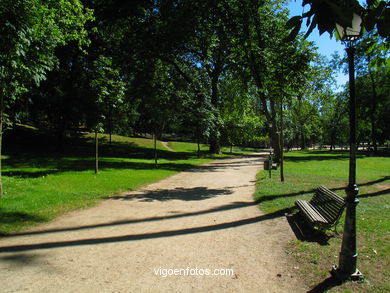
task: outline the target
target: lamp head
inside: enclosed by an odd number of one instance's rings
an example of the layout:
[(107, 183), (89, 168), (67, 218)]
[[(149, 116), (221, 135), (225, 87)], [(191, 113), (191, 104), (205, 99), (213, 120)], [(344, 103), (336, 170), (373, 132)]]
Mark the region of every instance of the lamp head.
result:
[(347, 41), (351, 42), (352, 41), (356, 41), (361, 35), (362, 28), (361, 26), (362, 20), (361, 16), (353, 12), (352, 27), (344, 27), (336, 22), (336, 30), (339, 37), (341, 41)]

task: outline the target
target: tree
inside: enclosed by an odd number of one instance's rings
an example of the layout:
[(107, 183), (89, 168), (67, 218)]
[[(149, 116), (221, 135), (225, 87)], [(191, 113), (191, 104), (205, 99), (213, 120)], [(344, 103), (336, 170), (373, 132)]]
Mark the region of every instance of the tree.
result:
[(282, 147), (280, 139), (280, 110), (285, 102), (291, 97), (291, 92), (303, 85), (298, 81), (304, 77), (312, 57), (310, 52), (312, 51), (310, 44), (306, 43), (300, 38), (289, 44), (283, 41), (286, 36), (284, 27), (287, 20), (287, 13), (279, 1), (250, 1), (246, 2), (238, 1), (230, 1), (230, 19), (232, 23), (229, 27), (232, 39), (234, 67), (242, 78), (252, 80), (257, 89), (257, 94), (261, 112), (266, 118), (269, 136), (278, 162), (282, 159)]
[[(385, 78), (390, 67), (389, 58), (389, 53), (384, 49), (386, 40), (379, 35), (375, 29), (369, 32), (365, 32), (355, 45), (356, 46), (355, 61), (357, 75), (356, 82), (356, 89), (358, 105), (358, 114), (359, 118), (358, 125), (359, 140), (362, 142), (371, 142), (374, 151), (377, 151), (378, 140), (383, 141), (382, 134), (385, 133), (379, 125), (386, 125), (387, 119), (383, 117), (384, 107), (388, 98), (388, 80)], [(337, 67), (344, 67), (344, 72), (349, 71), (346, 65), (346, 56), (343, 58), (337, 57), (333, 63), (340, 65)]]
[[(0, 50), (0, 152), (1, 155), (2, 137), (4, 118), (4, 113), (9, 103), (28, 90), (33, 83), (38, 84), (46, 77), (46, 73), (54, 68), (58, 62), (55, 53), (55, 48), (71, 41), (77, 41), (80, 47), (88, 44), (87, 33), (84, 27), (86, 22), (92, 20), (92, 11), (84, 9), (79, 0), (48, 1), (34, 0), (3, 0), (0, 4), (0, 41), (1, 45)], [(3, 193), (0, 172), (0, 197)]]
[(96, 91), (96, 113), (95, 111), (92, 127), (95, 133), (95, 173), (98, 173), (99, 168), (98, 161), (98, 133), (103, 131), (103, 125), (107, 120), (110, 133), (110, 141), (111, 143), (112, 121), (112, 116), (115, 109), (121, 107), (125, 93), (125, 84), (121, 79), (120, 73), (118, 69), (113, 68), (111, 58), (101, 55), (94, 63), (94, 68), (93, 72), (94, 78), (91, 82), (91, 87)]
[(380, 36), (387, 39), (385, 47), (387, 51), (390, 47), (389, 43), (390, 39), (390, 1), (369, 0), (364, 8), (357, 0), (325, 0), (321, 1), (311, 0), (303, 0), (301, 6), (310, 5), (310, 9), (301, 15), (292, 17), (287, 24), (287, 28), (291, 28), (291, 32), (287, 39), (288, 40), (293, 40), (298, 34), (301, 28), (302, 23), (305, 19), (308, 29), (305, 36), (308, 36), (317, 26), (320, 35), (327, 31), (332, 38), (332, 36), (337, 22), (344, 27), (352, 27), (353, 12), (362, 16), (362, 25), (368, 33), (376, 29)]
[(225, 28), (226, 24), (227, 13), (222, 1), (195, 1), (197, 9), (194, 18), (193, 26), (190, 29), (189, 33), (193, 38), (184, 44), (185, 51), (176, 57), (188, 65), (199, 71), (199, 73), (207, 78), (207, 85), (205, 89), (198, 86), (201, 84), (192, 82), (195, 86), (198, 93), (202, 93), (209, 97), (209, 103), (214, 109), (209, 113), (214, 120), (209, 122), (209, 151), (212, 153), (220, 153), (220, 139), (222, 124), (220, 112), (221, 111), (220, 81), (226, 67), (230, 53), (228, 38)]
[(344, 91), (333, 96), (328, 99), (327, 103), (323, 104), (320, 117), (322, 126), (322, 143), (330, 145), (330, 150), (335, 149), (336, 144), (340, 145), (344, 145), (348, 140), (348, 125), (349, 121), (348, 116), (348, 97)]
[(222, 141), (226, 144), (230, 145), (232, 153), (232, 149), (233, 145), (239, 145), (244, 146), (255, 145), (263, 138), (262, 134), (265, 122), (263, 117), (260, 113), (255, 87), (244, 82), (236, 79), (234, 74), (231, 72), (226, 72), (221, 81), (221, 96), (222, 100), (221, 109), (221, 114), (223, 122), (222, 136)]
[(291, 112), (291, 118), (294, 125), (296, 142), (299, 142), (301, 149), (305, 149), (307, 146), (307, 142), (310, 138), (312, 142), (321, 141), (320, 137), (321, 133), (319, 119), (321, 108), (325, 105), (327, 105), (332, 96), (332, 87), (335, 82), (333, 75), (334, 70), (325, 57), (314, 53), (311, 57), (312, 61), (309, 67), (307, 67), (305, 72), (297, 82), (301, 85), (299, 86), (294, 86), (291, 95), (295, 98), (289, 100), (288, 105)]
[(389, 78), (389, 73), (383, 68), (370, 72), (362, 72), (360, 76), (357, 76), (356, 83), (359, 119), (358, 130), (360, 141), (369, 141), (375, 152), (377, 151), (378, 144), (383, 144), (390, 137), (388, 133), (389, 125), (389, 119), (386, 113), (390, 102), (390, 98), (389, 91), (390, 87)]
[(386, 93), (382, 91), (384, 85), (386, 85), (386, 78), (381, 83), (380, 80), (385, 76), (386, 67), (390, 70), (390, 65), (382, 61), (389, 57), (387, 53), (383, 52), (381, 44), (383, 42), (374, 31), (364, 34), (362, 38), (357, 43), (356, 48), (357, 53), (356, 64), (358, 75), (358, 97), (361, 103), (366, 110), (363, 112), (362, 119), (369, 117), (370, 131), (370, 136), (374, 151), (377, 152), (378, 130), (378, 125), (380, 122), (378, 118), (380, 114), (379, 110), (381, 102), (385, 99)]

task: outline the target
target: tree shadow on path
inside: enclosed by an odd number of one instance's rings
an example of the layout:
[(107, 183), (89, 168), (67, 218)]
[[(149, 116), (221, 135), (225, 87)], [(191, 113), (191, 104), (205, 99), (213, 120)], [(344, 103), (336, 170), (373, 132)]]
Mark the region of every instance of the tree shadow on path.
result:
[[(134, 224), (138, 223), (159, 221), (173, 219), (177, 219), (187, 217), (195, 216), (212, 213), (225, 211), (252, 206), (257, 206), (257, 202), (249, 201), (251, 202), (240, 201), (242, 202), (235, 202), (228, 204), (204, 210), (186, 213), (176, 213), (173, 215), (168, 215), (153, 217), (137, 219), (129, 219), (118, 221), (81, 226), (55, 229), (49, 229), (37, 231), (18, 232), (14, 234), (3, 235), (1, 236), (8, 237), (14, 237), (32, 235), (54, 233), (64, 232), (71, 231), (77, 231), (87, 229), (101, 228), (106, 227), (122, 225)], [(280, 211), (281, 212), (287, 210), (285, 209)]]
[(256, 223), (277, 218), (283, 216), (289, 209), (284, 209), (271, 213), (255, 217), (243, 219), (235, 221), (212, 225), (175, 230), (147, 233), (116, 236), (108, 237), (84, 239), (40, 243), (16, 245), (0, 247), (0, 253), (9, 252), (15, 252), (46, 249), (77, 246), (102, 244), (134, 241), (143, 240), (162, 238), (201, 233), (233, 228)]
[(228, 195), (234, 193), (228, 189), (210, 189), (206, 187), (196, 187), (194, 188), (185, 188), (165, 189), (153, 190), (141, 192), (133, 194), (129, 194), (124, 196), (116, 196), (110, 197), (110, 199), (119, 200), (132, 200), (139, 199), (144, 202), (159, 201), (177, 200), (188, 201), (196, 201), (203, 200), (222, 195)]

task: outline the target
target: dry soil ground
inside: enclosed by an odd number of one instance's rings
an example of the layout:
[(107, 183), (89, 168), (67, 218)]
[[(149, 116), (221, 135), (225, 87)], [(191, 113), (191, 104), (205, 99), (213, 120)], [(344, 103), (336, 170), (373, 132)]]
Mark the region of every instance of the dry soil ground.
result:
[[(45, 225), (0, 240), (0, 292), (200, 292), (306, 292), (294, 273), (292, 260), (285, 252), (284, 245), (294, 236), (284, 216), (279, 214), (263, 214), (252, 200), (255, 184), (255, 175), (262, 166), (262, 157), (257, 155), (247, 157), (219, 160), (173, 176), (139, 190), (118, 195), (102, 202), (94, 207), (69, 213)], [(219, 272), (231, 275), (210, 275)]]

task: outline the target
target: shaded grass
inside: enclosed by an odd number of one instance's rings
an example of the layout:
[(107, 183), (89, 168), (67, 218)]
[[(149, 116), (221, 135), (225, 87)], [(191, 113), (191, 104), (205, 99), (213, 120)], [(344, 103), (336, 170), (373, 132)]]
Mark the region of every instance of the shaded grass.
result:
[[(177, 152), (185, 152), (190, 153), (197, 154), (198, 150), (198, 145), (195, 143), (187, 142), (183, 142), (169, 141), (168, 143), (169, 147), (170, 147)], [(201, 154), (207, 154), (208, 150), (208, 145), (202, 144), (200, 144), (200, 148)]]
[(60, 150), (53, 147), (55, 140), (45, 134), (28, 132), (21, 135), (19, 131), (17, 139), (11, 141), (12, 145), (8, 144), (3, 160), (3, 171), (4, 197), (0, 201), (0, 234), (5, 234), (23, 229), (52, 219), (68, 211), (93, 205), (101, 198), (106, 198), (113, 194), (136, 189), (143, 185), (154, 182), (181, 171), (220, 157), (221, 156), (206, 156), (199, 158), (184, 148), (175, 153), (167, 151), (158, 141), (158, 165), (154, 165), (154, 140), (138, 138), (129, 138), (121, 136), (112, 135), (112, 145), (108, 144), (108, 135), (100, 135), (100, 170), (99, 174), (94, 174), (94, 146), (93, 135), (87, 133), (74, 135), (66, 139), (64, 149)]
[[(188, 152), (192, 153), (197, 154), (198, 150), (198, 146), (196, 143), (184, 142), (178, 142), (170, 141), (168, 144), (171, 148), (178, 152)], [(262, 151), (261, 149), (245, 147), (233, 146), (233, 148), (227, 147), (221, 147), (221, 150), (223, 154), (228, 155), (240, 155)], [(201, 155), (208, 154), (209, 146), (205, 144), (200, 144), (200, 151)]]
[(258, 152), (262, 152), (265, 151), (259, 148), (245, 147), (237, 146), (233, 146), (233, 148), (225, 146), (221, 148), (224, 153), (238, 155), (242, 154), (246, 154)]
[[(359, 195), (360, 203), (357, 207), (357, 226), (358, 232), (357, 239), (359, 255), (358, 268), (366, 275), (366, 280), (363, 284), (353, 283), (347, 283), (332, 288), (330, 292), (390, 292), (390, 227), (390, 157), (368, 157), (363, 154), (359, 154), (357, 162), (357, 183), (360, 190)], [(286, 154), (285, 169), (286, 183), (280, 183), (279, 170), (273, 172), (273, 177), (269, 180), (267, 171), (263, 171), (258, 174), (258, 182), (255, 198), (259, 203), (261, 209), (267, 212), (273, 212), (281, 209), (293, 207), (296, 199), (310, 199), (316, 187), (323, 185), (333, 190), (341, 196), (345, 197), (344, 189), (348, 180), (348, 152), (299, 151)], [(319, 284), (329, 277), (329, 271), (334, 264), (338, 264), (338, 256), (341, 244), (341, 235), (336, 235), (328, 241), (328, 245), (324, 246), (318, 243), (296, 240), (289, 244), (288, 251), (295, 256), (301, 277), (312, 288)], [(341, 233), (343, 225), (344, 214), (338, 229)]]

